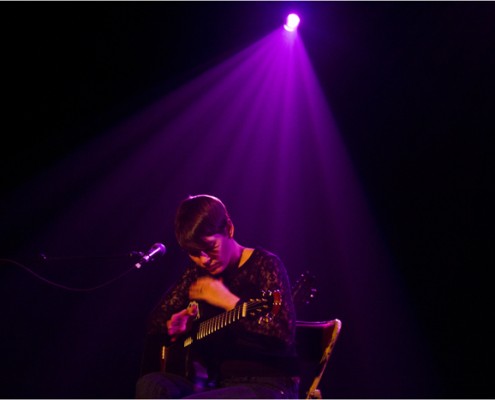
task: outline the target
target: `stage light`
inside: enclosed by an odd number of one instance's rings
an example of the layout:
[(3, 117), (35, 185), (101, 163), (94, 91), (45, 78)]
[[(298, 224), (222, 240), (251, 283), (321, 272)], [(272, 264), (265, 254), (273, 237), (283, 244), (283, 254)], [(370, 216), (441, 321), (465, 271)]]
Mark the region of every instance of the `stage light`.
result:
[(284, 29), (290, 32), (292, 32), (296, 30), (299, 24), (300, 20), (299, 16), (293, 13), (291, 14), (289, 14), (286, 20), (286, 22), (284, 26)]

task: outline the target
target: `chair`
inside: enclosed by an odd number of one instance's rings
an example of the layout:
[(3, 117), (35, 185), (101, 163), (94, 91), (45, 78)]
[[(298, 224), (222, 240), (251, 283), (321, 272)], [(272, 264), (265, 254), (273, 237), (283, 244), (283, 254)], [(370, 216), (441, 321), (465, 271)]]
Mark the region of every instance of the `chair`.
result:
[(319, 385), (328, 363), (329, 359), (340, 333), (342, 322), (338, 319), (314, 322), (312, 321), (296, 321), (296, 340), (300, 363), (301, 371), (300, 394), (300, 398), (309, 399), (322, 399), (322, 397)]

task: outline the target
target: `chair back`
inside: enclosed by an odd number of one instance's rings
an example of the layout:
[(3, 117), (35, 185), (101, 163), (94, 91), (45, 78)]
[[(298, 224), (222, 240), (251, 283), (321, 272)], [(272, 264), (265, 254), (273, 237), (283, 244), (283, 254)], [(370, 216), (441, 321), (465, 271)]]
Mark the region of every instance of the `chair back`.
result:
[(296, 321), (296, 340), (300, 363), (301, 372), (300, 393), (300, 398), (311, 399), (322, 399), (319, 385), (328, 363), (330, 357), (341, 330), (342, 324), (339, 318), (327, 321)]

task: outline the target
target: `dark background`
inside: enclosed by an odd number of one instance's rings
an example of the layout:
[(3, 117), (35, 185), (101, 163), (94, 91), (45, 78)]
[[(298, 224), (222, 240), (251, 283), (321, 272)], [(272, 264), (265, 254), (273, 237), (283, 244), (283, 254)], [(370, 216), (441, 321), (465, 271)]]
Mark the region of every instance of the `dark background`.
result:
[[(30, 181), (43, 182), (43, 173), (121, 120), (280, 26), (287, 11), (299, 9), (304, 21), (299, 32), (336, 121), (396, 269), (403, 281), (416, 328), (425, 340), (417, 345), (426, 355), (423, 362), (411, 361), (411, 374), (401, 367), (373, 368), (374, 360), (359, 360), (346, 336), (346, 321), (323, 387), (324, 396), (346, 398), (491, 398), (495, 395), (490, 371), (494, 345), (490, 332), (492, 315), (493, 221), (493, 177), (495, 4), (485, 2), (2, 2), (0, 8), (2, 96), (1, 203), (0, 258), (20, 262), (47, 278), (82, 287), (120, 275), (127, 250), (141, 250), (165, 236), (171, 259), (180, 258), (168, 228), (156, 220), (151, 235), (128, 241), (129, 247), (115, 245), (106, 253), (92, 249), (85, 255), (102, 254), (117, 257), (66, 262), (53, 260), (48, 268), (37, 254), (45, 250), (36, 240), (62, 207), (62, 203), (82, 198), (87, 182), (82, 182), (62, 199), (51, 194), (50, 181), (30, 189)], [(2, 262), (2, 397), (19, 398), (130, 398), (139, 369), (145, 315), (177, 273), (162, 259), (155, 268), (131, 273), (107, 288), (87, 293), (65, 291), (44, 283), (12, 262)], [(319, 278), (319, 290), (324, 292), (333, 275), (322, 266), (328, 262), (322, 250), (320, 266), (309, 266)], [(337, 316), (346, 315), (320, 297), (315, 304)], [(375, 358), (381, 358), (380, 342), (369, 342)], [(406, 366), (409, 362), (407, 349), (396, 357)], [(382, 330), (393, 338), (394, 326), (391, 320)], [(293, 279), (303, 271), (288, 264)], [(174, 197), (164, 212), (173, 213)], [(365, 375), (382, 377), (370, 384)], [(37, 207), (41, 200), (50, 207)]]

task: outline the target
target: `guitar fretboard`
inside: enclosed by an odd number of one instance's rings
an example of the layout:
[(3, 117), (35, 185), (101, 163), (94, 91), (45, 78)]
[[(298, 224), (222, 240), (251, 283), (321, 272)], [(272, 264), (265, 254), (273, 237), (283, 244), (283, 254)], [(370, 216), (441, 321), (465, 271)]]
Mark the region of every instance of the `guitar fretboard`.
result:
[(249, 310), (266, 307), (266, 300), (255, 299), (257, 300), (251, 300), (243, 303), (231, 310), (227, 311), (200, 323), (196, 334), (194, 338), (191, 336), (184, 341), (184, 347), (186, 347), (193, 343), (193, 341), (202, 339), (215, 332), (247, 316)]
[(247, 308), (247, 303), (243, 303), (231, 310), (227, 311), (200, 323), (198, 331), (195, 339), (201, 339), (238, 320), (246, 316)]

